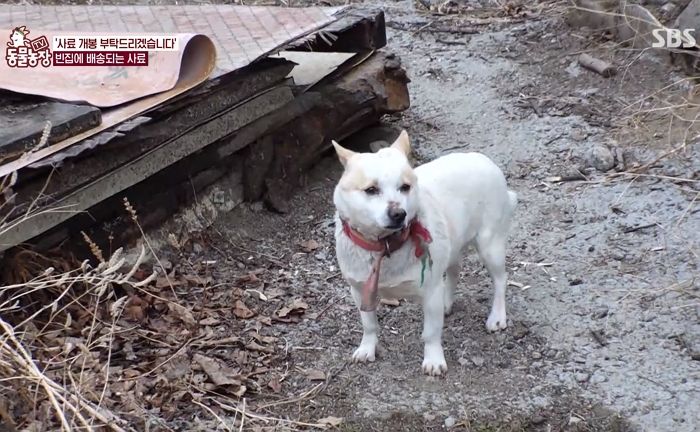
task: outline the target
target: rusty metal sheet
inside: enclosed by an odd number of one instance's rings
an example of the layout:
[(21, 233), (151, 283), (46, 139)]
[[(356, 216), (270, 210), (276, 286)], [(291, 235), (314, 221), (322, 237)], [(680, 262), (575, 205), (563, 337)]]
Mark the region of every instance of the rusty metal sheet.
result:
[[(175, 35), (179, 39), (180, 47), (179, 51), (161, 51), (148, 55), (148, 66), (118, 66), (104, 67), (86, 66), (10, 67), (7, 61), (0, 61), (0, 88), (20, 93), (43, 96), (71, 102), (85, 102), (101, 108), (117, 106), (143, 97), (173, 89), (178, 83), (181, 73), (186, 73), (197, 83), (204, 81), (213, 71), (216, 57), (213, 43), (206, 36), (180, 33)], [(25, 26), (34, 38), (44, 37), (51, 41), (56, 36), (62, 36), (80, 38), (89, 38), (91, 34), (78, 31), (62, 32), (41, 29), (40, 23)], [(115, 37), (128, 36), (128, 34), (114, 33)], [(0, 46), (4, 45), (2, 40), (0, 36)]]
[[(0, 177), (32, 164), (112, 126), (146, 111), (203, 82), (214, 68), (213, 78), (245, 66), (297, 38), (310, 34), (335, 20), (336, 13), (343, 8), (301, 8), (257, 7), (222, 5), (188, 6), (26, 6), (5, 6), (0, 9), (0, 31), (7, 28), (5, 37), (0, 33), (0, 48), (4, 48), (12, 29), (17, 26), (25, 26), (38, 34), (42, 32), (70, 32), (85, 31), (105, 33), (116, 32), (198, 34), (190, 42), (190, 49), (183, 53), (179, 66), (165, 72), (178, 78), (172, 89), (153, 94), (105, 111), (102, 124), (96, 128), (1, 166)], [(47, 79), (28, 84), (43, 83), (40, 89), (34, 87), (32, 92), (62, 99), (60, 92)], [(213, 49), (207, 49), (207, 42), (213, 43), (217, 53), (215, 66), (213, 62)], [(4, 76), (7, 69), (0, 69), (0, 86)], [(94, 80), (98, 85), (94, 92), (99, 92), (99, 80)]]
[(69, 32), (73, 31), (92, 32), (189, 33), (206, 35), (213, 40), (217, 53), (215, 77), (242, 67), (295, 39), (305, 36), (336, 20), (337, 13), (346, 7), (318, 7), (296, 8), (256, 6), (222, 5), (98, 6), (61, 6), (5, 5), (0, 10), (0, 32), (9, 34), (12, 28), (22, 25), (39, 30)]

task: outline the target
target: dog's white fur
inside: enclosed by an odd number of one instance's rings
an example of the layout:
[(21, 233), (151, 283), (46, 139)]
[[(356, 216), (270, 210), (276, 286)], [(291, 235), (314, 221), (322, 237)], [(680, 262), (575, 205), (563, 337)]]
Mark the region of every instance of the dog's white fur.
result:
[[(399, 206), (407, 212), (406, 222), (416, 217), (430, 232), (433, 240), (429, 247), (432, 265), (426, 269), (424, 283), (420, 285), (421, 261), (415, 257), (413, 243), (409, 241), (383, 261), (380, 273), (379, 292), (381, 297), (422, 298), (424, 313), (423, 339), (424, 347), (423, 372), (432, 375), (439, 375), (447, 370), (441, 339), (444, 315), (450, 313), (460, 270), (461, 257), (469, 245), (474, 245), (491, 276), (495, 291), (491, 312), (486, 322), (487, 329), (493, 331), (506, 328), (506, 281), (505, 256), (507, 232), (517, 201), (516, 194), (508, 190), (503, 173), (490, 159), (480, 153), (452, 153), (412, 169), (407, 158), (410, 148), (408, 135), (404, 130), (394, 144), (375, 153), (355, 153), (333, 142), (345, 170), (334, 192), (336, 210), (336, 252), (341, 272), (350, 285), (353, 297), (359, 308), (361, 287), (369, 275), (372, 263), (378, 253), (369, 252), (354, 244), (342, 231), (341, 217), (366, 238), (376, 240), (391, 234), (387, 212), (388, 205)], [(374, 361), (378, 337), (378, 324), (376, 312), (360, 312), (364, 335), (353, 355), (355, 361)], [(369, 195), (364, 191), (370, 186), (378, 188), (379, 194)], [(410, 191), (398, 191), (403, 184), (410, 184)]]

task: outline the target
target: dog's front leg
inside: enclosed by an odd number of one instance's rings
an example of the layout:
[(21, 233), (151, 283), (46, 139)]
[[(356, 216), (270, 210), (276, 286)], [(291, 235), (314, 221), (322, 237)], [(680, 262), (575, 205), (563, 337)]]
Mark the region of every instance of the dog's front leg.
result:
[[(363, 335), (359, 346), (354, 352), (352, 357), (354, 362), (364, 362), (368, 361), (373, 362), (375, 359), (376, 348), (378, 341), (378, 322), (376, 310), (375, 311), (367, 312), (360, 311), (361, 320), (363, 328)], [(361, 294), (360, 287), (351, 285), (351, 293), (359, 311), (361, 304)]]
[(424, 349), (424, 360), (422, 366), (424, 373), (431, 375), (439, 375), (447, 371), (447, 367), (441, 340), (444, 320), (444, 292), (445, 288), (443, 282), (440, 277), (425, 293), (423, 304), (424, 314), (424, 325), (422, 337), (425, 344)]

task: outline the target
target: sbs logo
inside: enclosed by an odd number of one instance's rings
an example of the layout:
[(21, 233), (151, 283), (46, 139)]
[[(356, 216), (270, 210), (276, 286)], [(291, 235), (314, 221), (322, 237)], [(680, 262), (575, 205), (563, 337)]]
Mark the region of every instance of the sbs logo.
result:
[(654, 39), (652, 43), (652, 47), (657, 48), (690, 48), (696, 46), (696, 40), (693, 34), (696, 29), (686, 29), (682, 30), (676, 29), (656, 28), (652, 30), (652, 35)]

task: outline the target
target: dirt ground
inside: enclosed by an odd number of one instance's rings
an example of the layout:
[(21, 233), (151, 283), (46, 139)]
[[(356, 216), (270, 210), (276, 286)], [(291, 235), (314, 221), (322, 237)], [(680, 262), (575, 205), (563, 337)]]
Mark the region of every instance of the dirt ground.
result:
[[(216, 281), (233, 280), (250, 269), (227, 255), (241, 253), (231, 242), (250, 250), (250, 260), (260, 266), (258, 291), (282, 290), (282, 303), (301, 299), (308, 307), (297, 323), (277, 323), (267, 330), (284, 341), (286, 372), (276, 395), (259, 395), (260, 400), (280, 400), (259, 405), (276, 416), (305, 421), (332, 416), (344, 418), (343, 430), (439, 430), (448, 426), (470, 430), (609, 430), (696, 431), (700, 426), (700, 361), (700, 308), (698, 286), (700, 227), (697, 186), (700, 179), (697, 127), (682, 118), (693, 113), (675, 106), (692, 88), (673, 66), (650, 55), (616, 46), (595, 35), (567, 27), (558, 12), (534, 11), (534, 19), (504, 19), (469, 35), (429, 30), (432, 21), (458, 26), (469, 18), (430, 16), (409, 1), (365, 4), (385, 8), (388, 24), (389, 49), (400, 55), (409, 73), (412, 108), (386, 122), (409, 130), (418, 159), (426, 161), (451, 151), (481, 151), (495, 160), (505, 171), (511, 188), (521, 197), (511, 235), (509, 259), (509, 329), (490, 335), (484, 328), (491, 295), (491, 281), (475, 257), (468, 258), (462, 274), (454, 313), (446, 319), (444, 341), (449, 372), (443, 379), (421, 375), (420, 306), (407, 303), (380, 309), (381, 347), (376, 364), (354, 365), (347, 362), (361, 335), (361, 326), (334, 259), (332, 190), (341, 170), (332, 154), (310, 173), (307, 187), (295, 194), (289, 215), (272, 214), (258, 204), (243, 205), (219, 217), (203, 238), (197, 259), (220, 259), (221, 251), (230, 260), (218, 263)], [(621, 73), (609, 80), (579, 67), (576, 58), (584, 50), (619, 64)], [(617, 165), (608, 173), (590, 168), (589, 149), (602, 145), (611, 147)], [(322, 371), (322, 386), (307, 398), (317, 372)], [(251, 293), (246, 303), (260, 304)], [(667, 156), (686, 139), (687, 145)], [(573, 172), (581, 177), (568, 182)]]
[[(469, 15), (433, 16), (410, 1), (368, 2), (355, 7), (382, 7), (387, 15), (388, 49), (399, 54), (410, 76), (411, 109), (385, 122), (408, 130), (418, 159), (424, 162), (452, 151), (480, 151), (497, 161), (520, 199), (509, 244), (509, 328), (494, 335), (484, 329), (493, 289), (487, 274), (475, 256), (466, 258), (453, 314), (445, 320), (444, 344), (449, 371), (442, 379), (422, 375), (421, 306), (405, 302), (380, 308), (380, 346), (377, 362), (358, 366), (348, 361), (361, 336), (361, 324), (334, 258), (332, 190), (342, 170), (331, 154), (309, 173), (307, 186), (293, 197), (289, 214), (273, 214), (258, 203), (241, 205), (218, 216), (211, 227), (193, 234), (178, 256), (165, 244), (159, 254), (184, 273), (195, 267), (207, 280), (200, 289), (179, 292), (193, 311), (207, 311), (206, 331), (222, 336), (253, 334), (262, 357), (270, 357), (258, 380), (246, 382), (248, 410), (261, 418), (249, 418), (248, 428), (298, 429), (324, 418), (344, 431), (386, 430), (555, 431), (697, 431), (700, 427), (700, 295), (698, 277), (700, 234), (700, 156), (691, 106), (692, 87), (675, 67), (647, 53), (628, 50), (594, 34), (566, 26), (559, 7), (526, 9), (531, 17), (492, 6), (488, 25), (479, 25), (475, 34), (435, 31), (431, 27), (465, 28), (472, 26)], [(233, 412), (211, 405), (209, 412), (173, 395), (171, 408), (152, 411), (154, 418), (166, 414), (167, 420), (153, 422), (171, 430), (213, 430), (234, 422)], [(621, 68), (616, 77), (606, 78), (581, 68), (575, 59), (583, 50), (613, 62)], [(172, 383), (178, 378), (175, 366), (193, 355), (187, 342), (173, 355), (164, 355)], [(612, 156), (589, 157), (591, 149), (603, 145), (611, 148), (615, 166), (606, 173), (590, 167)], [(235, 364), (245, 362), (225, 346), (207, 347), (207, 355)], [(232, 305), (239, 294), (246, 306)]]
[[(386, 122), (408, 129), (419, 159), (426, 161), (450, 151), (481, 151), (501, 165), (520, 198), (510, 243), (509, 330), (491, 335), (483, 328), (492, 290), (486, 273), (474, 257), (466, 260), (455, 311), (446, 321), (444, 339), (449, 372), (443, 379), (421, 375), (420, 306), (406, 303), (380, 310), (381, 348), (376, 364), (352, 365), (347, 360), (361, 337), (361, 327), (334, 259), (331, 191), (341, 172), (332, 154), (310, 173), (307, 187), (294, 197), (289, 215), (272, 214), (258, 204), (241, 206), (219, 218), (202, 243), (197, 259), (217, 259), (217, 251), (231, 251), (231, 241), (253, 252), (249, 258), (264, 269), (257, 276), (261, 292), (283, 290), (282, 303), (299, 299), (309, 306), (296, 324), (280, 323), (266, 330), (285, 341), (284, 375), (273, 401), (259, 405), (276, 416), (305, 421), (331, 416), (344, 418), (343, 430), (438, 430), (448, 426), (470, 430), (614, 430), (695, 431), (700, 425), (698, 409), (700, 332), (697, 273), (700, 220), (697, 216), (698, 153), (694, 125), (679, 120), (681, 110), (664, 109), (691, 87), (682, 85), (656, 92), (684, 78), (671, 65), (637, 52), (599, 47), (606, 41), (567, 28), (557, 14), (543, 13), (536, 18), (482, 27), (478, 34), (468, 35), (430, 31), (426, 25), (437, 18), (416, 10), (411, 2), (380, 3), (387, 13), (390, 49), (398, 53), (409, 71), (412, 109)], [(619, 75), (609, 80), (578, 67), (575, 57), (585, 49), (623, 66)], [(608, 144), (617, 156), (617, 167), (607, 174), (588, 168), (591, 147)], [(220, 263), (215, 281), (239, 278), (243, 268)], [(570, 176), (579, 169), (586, 177), (557, 183), (552, 176)], [(686, 136), (689, 145), (669, 156), (653, 161), (681, 144)], [(293, 397), (317, 388), (318, 370), (324, 384), (309, 397)], [(639, 175), (625, 174), (651, 162)], [(260, 400), (269, 400), (269, 391), (260, 391)], [(255, 293), (245, 301), (256, 304)]]

